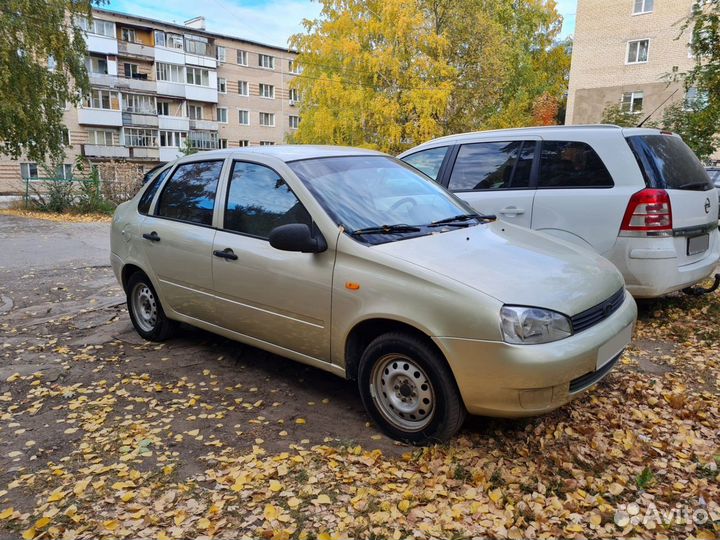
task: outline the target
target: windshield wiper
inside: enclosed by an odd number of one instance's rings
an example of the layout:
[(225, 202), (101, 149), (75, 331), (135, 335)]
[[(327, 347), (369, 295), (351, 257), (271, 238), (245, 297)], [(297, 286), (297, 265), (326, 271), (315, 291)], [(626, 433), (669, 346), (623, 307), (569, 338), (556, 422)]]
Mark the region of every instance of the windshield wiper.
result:
[(435, 221), (429, 224), (428, 227), (435, 227), (445, 225), (467, 226), (466, 222), (472, 219), (476, 219), (482, 221), (492, 221), (496, 220), (496, 216), (492, 215), (468, 214), (462, 214)]
[(418, 227), (405, 224), (394, 224), (392, 225), (385, 225), (368, 227), (355, 230), (350, 233), (351, 236), (370, 234), (390, 234), (403, 233), (418, 232), (422, 229)]

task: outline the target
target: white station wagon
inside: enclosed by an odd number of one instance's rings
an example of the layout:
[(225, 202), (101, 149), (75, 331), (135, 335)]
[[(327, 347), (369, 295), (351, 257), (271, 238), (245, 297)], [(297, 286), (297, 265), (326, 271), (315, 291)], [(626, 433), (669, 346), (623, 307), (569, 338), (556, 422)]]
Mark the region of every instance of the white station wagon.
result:
[(594, 125), (590, 126), (560, 126), (501, 130), (463, 134), (435, 139), (401, 154), (400, 159), (412, 165), (484, 213), (495, 214), (504, 221), (541, 231), (592, 250), (609, 259), (622, 273), (630, 293), (637, 297), (655, 297), (692, 286), (711, 275), (720, 257), (720, 237), (718, 233), (718, 196), (700, 162), (678, 135), (653, 129)]

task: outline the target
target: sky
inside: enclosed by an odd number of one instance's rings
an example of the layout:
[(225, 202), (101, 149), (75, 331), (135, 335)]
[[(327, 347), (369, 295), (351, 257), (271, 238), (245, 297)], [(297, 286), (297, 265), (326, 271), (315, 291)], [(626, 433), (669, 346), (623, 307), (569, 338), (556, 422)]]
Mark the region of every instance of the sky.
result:
[[(170, 3), (159, 0), (110, 0), (109, 4), (102, 6), (108, 9), (181, 24), (186, 20), (201, 15), (205, 16), (208, 31), (239, 37), (267, 44), (286, 47), (288, 36), (303, 30), (302, 20), (316, 18), (320, 12), (320, 3), (309, 0), (174, 0)], [(564, 16), (562, 37), (570, 35), (574, 32), (576, 0), (556, 0), (559, 12)]]

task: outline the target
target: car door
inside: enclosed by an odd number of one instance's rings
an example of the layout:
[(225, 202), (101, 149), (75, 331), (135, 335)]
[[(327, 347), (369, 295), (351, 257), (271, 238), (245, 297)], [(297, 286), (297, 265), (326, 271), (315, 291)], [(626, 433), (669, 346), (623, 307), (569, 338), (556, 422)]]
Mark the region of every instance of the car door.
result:
[(268, 239), (271, 230), (277, 226), (293, 223), (313, 223), (310, 215), (283, 177), (265, 163), (235, 160), (231, 166), (226, 188), (223, 195), (222, 224), (214, 239), (212, 263), (219, 324), (238, 333), (323, 361), (330, 361), (329, 340), (332, 275), (335, 255), (334, 249), (315, 254), (280, 251), (270, 246)]
[(213, 288), (211, 261), (214, 236), (213, 219), (216, 194), (224, 160), (195, 160), (177, 165), (163, 186), (152, 213), (145, 216), (140, 226), (143, 240), (143, 249), (163, 304), (182, 315), (206, 321), (210, 319), (213, 310), (211, 297)]
[(535, 191), (532, 186), (534, 174), (534, 158), (538, 141), (528, 138), (521, 140), (484, 141), (463, 144), (458, 147), (456, 157), (449, 172), (444, 174), (443, 180), (448, 188), (480, 213), (497, 215), (499, 219), (525, 227), (531, 227), (532, 210)]

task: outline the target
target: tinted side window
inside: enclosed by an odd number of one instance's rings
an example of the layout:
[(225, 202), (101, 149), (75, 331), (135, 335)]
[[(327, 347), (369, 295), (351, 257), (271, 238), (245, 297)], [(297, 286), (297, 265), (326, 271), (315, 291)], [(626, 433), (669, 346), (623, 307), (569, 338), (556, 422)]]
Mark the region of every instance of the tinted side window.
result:
[[(506, 142), (491, 142), (467, 144), (461, 146), (449, 181), (449, 189), (454, 190), (474, 190), (507, 189), (515, 187), (528, 187), (535, 143), (526, 143), (527, 149), (521, 153), (523, 146), (523, 141), (508, 141)], [(518, 161), (518, 155), (523, 157)], [(516, 173), (517, 179), (513, 178)]]
[(271, 230), (280, 225), (299, 223), (312, 224), (310, 215), (285, 182), (275, 171), (265, 166), (243, 162), (234, 162), (229, 185), (224, 218), (224, 229), (267, 239)]
[(541, 146), (539, 188), (586, 188), (612, 187), (614, 184), (611, 176), (601, 159), (593, 149), (587, 143), (568, 141), (544, 141)]
[(145, 215), (149, 213), (150, 206), (155, 194), (170, 170), (172, 168), (169, 167), (157, 174), (140, 198), (138, 205), (138, 212)]
[(405, 157), (402, 160), (425, 174), (434, 180), (437, 180), (441, 165), (448, 151), (448, 147), (440, 147), (421, 151)]
[(178, 166), (162, 191), (155, 213), (156, 215), (203, 225), (211, 225), (217, 186), (223, 164), (221, 160), (186, 163)]

